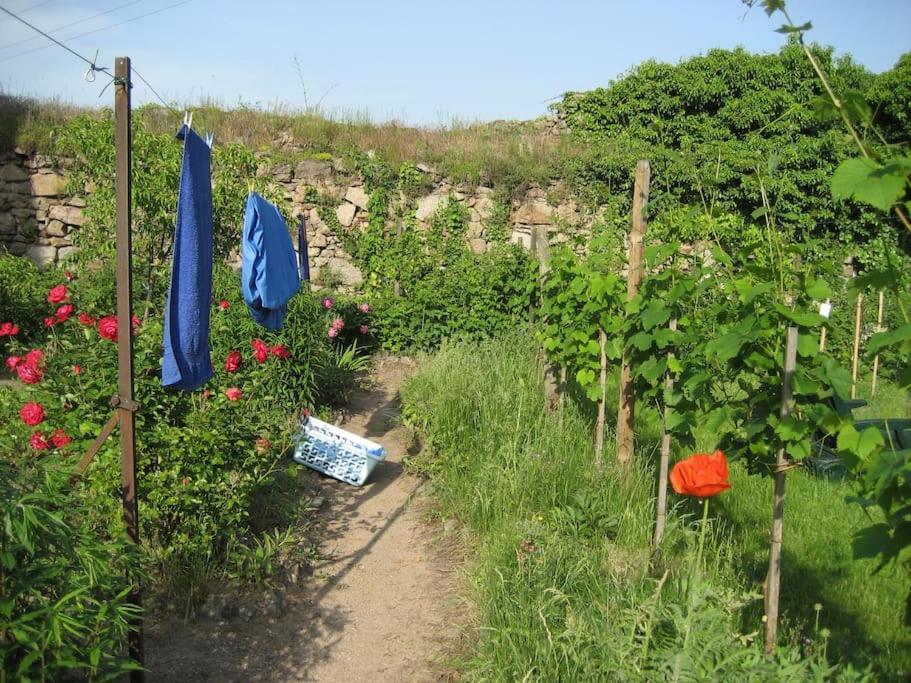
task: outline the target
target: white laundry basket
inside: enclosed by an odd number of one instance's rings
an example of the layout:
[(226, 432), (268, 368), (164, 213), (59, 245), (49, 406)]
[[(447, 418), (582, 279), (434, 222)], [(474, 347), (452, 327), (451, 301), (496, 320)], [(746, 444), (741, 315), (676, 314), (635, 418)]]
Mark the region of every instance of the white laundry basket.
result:
[(344, 482), (357, 486), (362, 486), (378, 462), (386, 458), (384, 446), (312, 417), (306, 417), (301, 424), (301, 429), (296, 438), (297, 443), (293, 456), (295, 461)]

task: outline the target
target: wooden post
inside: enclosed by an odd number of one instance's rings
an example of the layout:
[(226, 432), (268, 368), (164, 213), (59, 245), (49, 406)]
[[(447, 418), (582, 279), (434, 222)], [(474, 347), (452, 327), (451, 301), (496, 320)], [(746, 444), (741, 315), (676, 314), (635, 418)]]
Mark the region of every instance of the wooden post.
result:
[[(880, 290), (878, 298), (878, 308), (876, 332), (879, 333), (883, 331), (884, 296), (884, 291)], [(877, 353), (874, 358), (872, 374), (871, 398), (875, 396), (877, 385), (877, 380), (879, 360), (879, 354)]]
[(861, 327), (862, 305), (863, 293), (858, 293), (857, 298), (855, 318), (854, 340), (852, 362), (852, 374), (851, 397), (852, 399), (856, 398), (857, 377), (859, 361), (859, 351)]
[[(539, 273), (538, 286), (539, 300), (543, 302), (546, 279), (550, 266), (549, 238), (546, 226), (535, 226), (532, 230), (532, 255), (537, 260)], [(560, 393), (559, 367), (555, 364), (548, 361), (546, 352), (541, 348), (540, 353), (545, 372), (544, 383), (546, 408), (550, 412), (558, 405)]]
[[(670, 435), (667, 428), (668, 407), (665, 403), (663, 417), (664, 425), (661, 444), (658, 480), (656, 525), (653, 537), (652, 549), (657, 549), (662, 540), (666, 522), (667, 489), (670, 447)], [(668, 369), (665, 380), (665, 395), (669, 394), (672, 390), (674, 385), (674, 374)], [(674, 332), (677, 328), (677, 317), (670, 319), (669, 328)], [(673, 353), (669, 351), (668, 356), (669, 363), (675, 357)]]
[[(769, 565), (765, 595), (766, 603), (765, 652), (772, 655), (776, 650), (779, 609), (781, 556), (783, 528), (783, 511), (784, 507), (787, 457), (784, 445), (778, 450), (774, 480), (774, 496)], [(792, 399), (791, 383), (796, 367), (798, 332), (797, 327), (788, 327), (782, 388), (782, 399), (780, 414), (782, 420), (790, 415)]]
[[(131, 67), (128, 56), (115, 59), (115, 191), (116, 213), (116, 260), (118, 379), (118, 394), (115, 400), (115, 407), (119, 415), (121, 454), (121, 478), (124, 521), (128, 535), (134, 543), (139, 544), (139, 530), (135, 454), (135, 414), (132, 321), (131, 202)], [(130, 657), (143, 664), (142, 622), (138, 620), (129, 636)], [(130, 595), (131, 603), (141, 607), (141, 594), (138, 587)], [(134, 681), (144, 681), (144, 671), (133, 671), (129, 677)]]
[(599, 328), (600, 370), (600, 398), (598, 404), (598, 408), (595, 432), (595, 460), (596, 466), (601, 467), (603, 463), (603, 457), (605, 422), (606, 400), (607, 368), (606, 347), (607, 338), (605, 331)]
[[(632, 300), (637, 295), (642, 276), (642, 260), (644, 237), (646, 229), (645, 209), (647, 205), (649, 192), (650, 170), (649, 162), (641, 159), (637, 164), (635, 176), (629, 244), (628, 273), (628, 299)], [(627, 466), (631, 463), (634, 445), (635, 388), (629, 363), (629, 353), (624, 340), (620, 380), (620, 396), (617, 425), (617, 458), (621, 464)]]

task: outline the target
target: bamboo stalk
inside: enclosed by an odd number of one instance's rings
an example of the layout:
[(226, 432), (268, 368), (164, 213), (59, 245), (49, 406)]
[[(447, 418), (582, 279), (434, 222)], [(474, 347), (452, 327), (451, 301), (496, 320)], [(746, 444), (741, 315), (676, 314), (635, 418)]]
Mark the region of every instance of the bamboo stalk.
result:
[[(876, 332), (879, 333), (883, 331), (884, 296), (884, 291), (880, 290), (878, 300), (878, 308)], [(872, 374), (871, 398), (875, 396), (877, 386), (877, 382), (879, 359), (879, 354), (877, 353), (874, 358)]]
[(606, 334), (604, 330), (599, 328), (600, 370), (600, 398), (598, 404), (598, 409), (595, 433), (595, 460), (596, 466), (601, 467), (603, 463), (603, 455), (605, 424), (606, 395), (607, 373), (606, 342)]
[[(778, 450), (774, 480), (774, 496), (769, 565), (765, 595), (766, 600), (765, 647), (766, 654), (773, 654), (776, 650), (779, 611), (781, 556), (783, 529), (783, 513), (784, 507), (787, 457), (784, 445)], [(791, 382), (796, 366), (798, 331), (796, 327), (788, 327), (782, 389), (782, 401), (780, 411), (781, 419), (790, 415), (792, 399)]]
[[(653, 549), (657, 549), (662, 540), (666, 523), (667, 490), (670, 444), (670, 435), (667, 428), (668, 407), (665, 403), (663, 417), (664, 425), (661, 444), (658, 480), (656, 525), (652, 543)], [(666, 395), (673, 391), (674, 381), (674, 374), (668, 369), (665, 380)], [(669, 328), (673, 331), (677, 330), (677, 317), (670, 319)], [(673, 352), (668, 352), (668, 364), (674, 357)]]
[(856, 398), (857, 377), (859, 362), (859, 351), (861, 327), (862, 304), (863, 294), (858, 292), (856, 305), (855, 320), (854, 339), (852, 363), (852, 374), (851, 397), (852, 399)]

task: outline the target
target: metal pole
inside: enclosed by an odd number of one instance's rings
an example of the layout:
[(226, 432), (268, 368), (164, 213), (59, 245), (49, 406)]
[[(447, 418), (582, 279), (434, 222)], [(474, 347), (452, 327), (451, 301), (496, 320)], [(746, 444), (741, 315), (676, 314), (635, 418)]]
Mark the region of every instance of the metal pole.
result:
[[(139, 544), (138, 505), (137, 501), (135, 451), (134, 383), (132, 325), (131, 200), (131, 70), (129, 57), (118, 57), (115, 62), (115, 175), (116, 213), (116, 265), (118, 356), (118, 395), (115, 403), (119, 418), (121, 450), (122, 488), (124, 521), (128, 535), (134, 543)], [(130, 657), (143, 664), (142, 622), (138, 620), (129, 636)], [(138, 585), (129, 598), (137, 607), (141, 607), (141, 594)], [(131, 681), (144, 681), (144, 671), (131, 672)]]

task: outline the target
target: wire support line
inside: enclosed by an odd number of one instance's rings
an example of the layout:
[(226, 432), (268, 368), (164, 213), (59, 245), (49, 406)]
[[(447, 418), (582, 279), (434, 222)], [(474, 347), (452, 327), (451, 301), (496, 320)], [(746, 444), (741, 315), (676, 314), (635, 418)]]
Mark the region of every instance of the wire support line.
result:
[(114, 78), (110, 73), (107, 68), (101, 67), (97, 67), (94, 61), (90, 60), (63, 43), (49, 35), (45, 32), (19, 16), (4, 7), (0, 6), (0, 11), (4, 12), (11, 17), (17, 20), (48, 39), (79, 59), (88, 64), (89, 69), (86, 73), (87, 81), (90, 73), (93, 77), (95, 71), (101, 71), (110, 77), (113, 82)]
[[(16, 10), (18, 14), (22, 14), (44, 6), (57, 0), (45, 0), (43, 1), (18, 10)], [(11, 20), (9, 17), (0, 17), (0, 23)]]
[[(66, 40), (73, 40), (97, 33), (158, 14), (165, 11), (187, 4), (193, 0), (183, 0), (152, 11), (92, 30), (88, 31), (66, 38)], [(15, 59), (45, 49), (51, 46), (46, 45), (34, 48), (6, 57), (0, 58), (0, 63)], [(49, 36), (46, 36), (54, 42), (59, 42)], [(10, 14), (9, 10), (3, 10)]]
[[(119, 5), (107, 10), (103, 11), (64, 25), (48, 30), (48, 33), (56, 33), (87, 22), (102, 16), (112, 13), (143, 1), (144, 0), (129, 0), (131, 1)], [(36, 40), (39, 36), (32, 36), (6, 45), (0, 46), (0, 50), (5, 50)]]
[(131, 65), (131, 71), (142, 81), (162, 104), (168, 109), (179, 116), (183, 114), (168, 103), (144, 77)]

